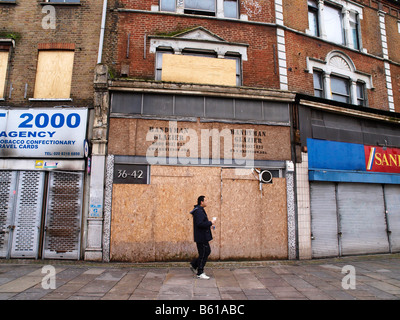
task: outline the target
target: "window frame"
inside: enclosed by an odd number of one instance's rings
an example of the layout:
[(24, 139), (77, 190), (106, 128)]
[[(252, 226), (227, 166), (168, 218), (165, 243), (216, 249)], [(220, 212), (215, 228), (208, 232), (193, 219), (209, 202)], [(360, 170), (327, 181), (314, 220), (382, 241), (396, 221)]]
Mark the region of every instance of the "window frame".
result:
[[(162, 55), (167, 54), (174, 54), (173, 48), (158, 47), (156, 51), (155, 72), (155, 81), (162, 81)], [(232, 52), (227, 52), (222, 59), (236, 60), (236, 86), (242, 86), (242, 58), (240, 54)], [(186, 48), (181, 51), (181, 55), (193, 56), (197, 56), (211, 58), (219, 59), (217, 53), (211, 50), (191, 49)]]
[[(313, 76), (314, 92), (314, 96), (322, 98), (326, 97), (325, 96), (325, 91), (323, 77), (323, 71), (321, 70), (315, 69), (313, 72)], [(318, 89), (316, 86), (316, 77), (318, 77), (321, 85)], [(316, 93), (317, 92), (320, 94), (316, 95)]]
[[(338, 0), (322, 1), (308, 0), (308, 28), (305, 33), (322, 39), (331, 42), (359, 51), (363, 51), (362, 44), (362, 37), (360, 25), (360, 21), (363, 16), (362, 12), (363, 8), (355, 3), (347, 0)], [(334, 40), (329, 38), (328, 32), (331, 28), (327, 27), (326, 19), (327, 7), (331, 9), (337, 10), (340, 18), (340, 29), (342, 37), (340, 42)], [(310, 17), (311, 13), (313, 15), (316, 25), (315, 30), (310, 29), (312, 25)]]
[[(308, 17), (309, 29), (308, 29), (311, 35), (318, 37), (320, 37), (320, 29), (319, 12), (318, 5), (315, 0), (309, 0), (308, 3)], [(314, 17), (315, 23), (314, 29), (313, 31), (310, 27), (310, 14)], [(311, 4), (310, 3), (316, 4), (314, 6)]]
[(212, 16), (216, 16), (217, 14), (217, 0), (209, 0), (214, 2), (214, 10), (209, 10), (198, 8), (191, 8), (187, 7), (186, 3), (188, 2), (184, 1), (184, 13), (187, 14), (201, 15)]
[[(334, 74), (333, 73), (330, 77), (330, 89), (332, 97), (332, 100), (340, 102), (349, 104), (352, 102), (351, 87), (350, 79), (344, 77), (340, 75)], [(343, 93), (338, 91), (337, 92), (333, 90), (332, 80), (340, 81), (341, 83), (345, 85), (345, 90), (346, 88), (347, 93)], [(345, 98), (346, 102), (339, 99), (335, 98), (336, 97), (341, 98)]]
[[(223, 0), (223, 6), (224, 16), (225, 18), (238, 19), (240, 16), (240, 11), (239, 13), (240, 9), (239, 0)], [(234, 17), (230, 17), (226, 15), (225, 4), (226, 3), (228, 2), (235, 2), (236, 4), (236, 16)]]
[[(160, 11), (165, 12), (176, 12), (177, 7), (176, 2), (176, 0), (159, 0), (159, 7)], [(163, 10), (163, 3), (167, 1), (172, 1), (174, 4), (174, 9), (173, 11), (169, 10)]]
[[(29, 101), (72, 101), (71, 94), (73, 82), (74, 69), (75, 53), (75, 49), (63, 48), (51, 48), (51, 45), (50, 48), (39, 48), (37, 58), (35, 81), (33, 96), (33, 98), (29, 98)], [(39, 97), (38, 94), (41, 93), (39, 89), (37, 89), (41, 87), (37, 87), (41, 79), (41, 74), (43, 71), (38, 67), (41, 67), (40, 60), (40, 54), (43, 52), (70, 52), (73, 54), (71, 59), (72, 65), (68, 66), (71, 68), (70, 80), (68, 79), (69, 84), (69, 88), (68, 97)]]

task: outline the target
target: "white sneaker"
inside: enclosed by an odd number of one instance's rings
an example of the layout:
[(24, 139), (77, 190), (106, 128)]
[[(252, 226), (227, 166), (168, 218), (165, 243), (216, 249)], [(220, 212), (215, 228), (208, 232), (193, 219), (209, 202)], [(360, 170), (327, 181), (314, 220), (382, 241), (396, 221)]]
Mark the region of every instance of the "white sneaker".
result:
[(202, 279), (207, 280), (211, 278), (204, 273), (201, 274), (197, 276), (198, 279)]

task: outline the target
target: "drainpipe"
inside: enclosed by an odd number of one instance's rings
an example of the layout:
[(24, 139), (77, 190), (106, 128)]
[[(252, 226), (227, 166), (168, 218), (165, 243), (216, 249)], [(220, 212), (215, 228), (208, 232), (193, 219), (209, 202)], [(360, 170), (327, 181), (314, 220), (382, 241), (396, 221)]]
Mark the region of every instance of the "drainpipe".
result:
[(103, 8), (101, 26), (100, 39), (99, 43), (98, 58), (97, 62), (98, 64), (102, 62), (102, 55), (104, 39), (104, 34), (106, 19), (107, 1), (108, 0), (103, 0)]

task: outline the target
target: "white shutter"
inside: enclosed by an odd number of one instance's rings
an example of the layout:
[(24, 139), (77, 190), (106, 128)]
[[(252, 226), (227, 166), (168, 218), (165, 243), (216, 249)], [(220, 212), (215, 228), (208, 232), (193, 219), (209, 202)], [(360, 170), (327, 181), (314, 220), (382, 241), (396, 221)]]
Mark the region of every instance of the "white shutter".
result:
[(400, 252), (400, 186), (396, 185), (384, 185), (386, 204), (387, 216), (388, 228), (390, 232), (389, 236), (390, 240), (391, 248), (391, 252)]
[(334, 183), (326, 182), (310, 182), (311, 198), (311, 212), (312, 242), (312, 256), (316, 258), (334, 256), (339, 256), (338, 245), (338, 240), (337, 217), (336, 208), (335, 185)]
[(389, 246), (386, 228), (386, 224), (384, 208), (384, 202), (382, 185), (370, 184), (340, 183), (337, 190), (339, 219), (340, 223), (340, 231), (342, 232), (341, 241), (342, 255), (378, 253), (389, 252)]

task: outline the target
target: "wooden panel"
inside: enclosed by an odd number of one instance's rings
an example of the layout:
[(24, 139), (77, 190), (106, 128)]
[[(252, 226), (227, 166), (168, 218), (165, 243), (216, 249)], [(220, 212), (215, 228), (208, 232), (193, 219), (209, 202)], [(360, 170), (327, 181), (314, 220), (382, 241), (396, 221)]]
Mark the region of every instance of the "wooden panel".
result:
[(7, 51), (0, 51), (0, 98), (3, 98), (5, 93), (5, 84), (7, 72), (8, 62), (8, 58), (9, 52)]
[[(192, 217), (189, 212), (193, 209), (199, 195), (206, 195), (209, 200), (209, 206), (206, 210), (209, 217), (219, 217), (220, 181), (220, 168), (183, 167), (151, 166), (151, 185), (114, 185), (113, 190), (111, 233), (111, 259), (117, 261), (149, 261), (186, 260), (192, 258), (196, 253), (196, 246), (193, 240), (193, 226)], [(218, 231), (213, 234), (214, 238), (212, 245), (212, 257), (219, 258), (219, 236)]]
[[(153, 200), (157, 202), (157, 212), (154, 223), (155, 227), (156, 261), (169, 260), (188, 260), (194, 256), (197, 252), (196, 246), (193, 240), (193, 226), (192, 215), (189, 213), (193, 208), (198, 196), (203, 195), (207, 197), (208, 205), (205, 209), (210, 220), (215, 216), (219, 222), (220, 180), (220, 168), (192, 167), (178, 167), (156, 166), (152, 168), (152, 182), (157, 188), (157, 197)], [(219, 257), (219, 231), (218, 227), (213, 233), (214, 240), (211, 243), (212, 253), (210, 258), (214, 259)]]
[(61, 51), (52, 50), (48, 51), (40, 51), (39, 53), (36, 78), (34, 96), (34, 98), (48, 98), (46, 99), (56, 98), (60, 99), (65, 98), (70, 98), (72, 75), (74, 56), (74, 51)]
[(210, 244), (212, 251), (210, 259), (287, 259), (287, 243), (286, 179), (274, 177), (273, 184), (264, 184), (262, 198), (258, 181), (249, 170), (222, 169), (218, 167), (191, 167), (151, 166), (151, 185), (114, 185), (113, 193), (111, 233), (111, 259), (117, 261), (158, 261), (179, 260), (188, 261), (197, 253), (193, 237), (193, 222), (190, 213), (199, 195), (206, 195), (208, 204), (206, 211), (210, 220), (217, 216), (216, 229), (212, 231), (214, 239)]
[(236, 61), (234, 60), (182, 55), (163, 55), (162, 74), (162, 81), (166, 81), (194, 83), (236, 86)]
[(150, 185), (113, 185), (112, 211), (110, 249), (110, 256), (111, 260), (122, 261), (133, 261), (137, 262), (146, 261), (154, 261), (154, 234), (153, 223), (156, 210), (156, 202), (150, 200), (155, 199), (156, 193), (154, 186)]
[(235, 175), (234, 169), (223, 169), (222, 178), (221, 234), (221, 259), (287, 259), (287, 224), (285, 179), (274, 178), (273, 184), (264, 184), (262, 187), (262, 196), (260, 191), (258, 182), (250, 173), (246, 176), (241, 176)]

